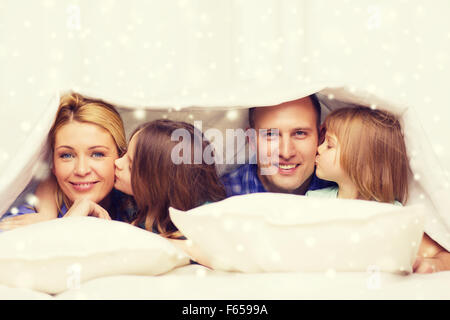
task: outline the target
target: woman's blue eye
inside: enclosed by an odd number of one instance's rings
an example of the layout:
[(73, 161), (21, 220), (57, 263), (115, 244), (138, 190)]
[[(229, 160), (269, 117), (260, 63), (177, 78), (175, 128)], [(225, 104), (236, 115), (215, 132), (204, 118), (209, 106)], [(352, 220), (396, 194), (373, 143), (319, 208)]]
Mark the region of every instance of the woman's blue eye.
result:
[(91, 155), (94, 157), (98, 158), (103, 157), (105, 156), (103, 152), (95, 152)]
[(72, 157), (72, 154), (68, 153), (63, 153), (62, 155), (61, 153), (59, 157), (63, 159), (68, 159)]

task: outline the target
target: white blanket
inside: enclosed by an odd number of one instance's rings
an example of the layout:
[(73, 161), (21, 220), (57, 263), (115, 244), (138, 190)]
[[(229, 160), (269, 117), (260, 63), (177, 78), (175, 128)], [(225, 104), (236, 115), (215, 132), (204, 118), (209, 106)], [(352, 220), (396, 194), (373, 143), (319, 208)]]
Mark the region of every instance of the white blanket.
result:
[(367, 272), (335, 273), (264, 273), (250, 274), (213, 271), (197, 264), (181, 267), (161, 276), (119, 276), (99, 278), (82, 284), (79, 288), (75, 288), (56, 295), (50, 295), (28, 290), (0, 286), (0, 299), (137, 299), (186, 300), (270, 300), (327, 299), (385, 299), (389, 300), (412, 299), (429, 300), (450, 299), (450, 293), (444, 283), (450, 283), (450, 271), (424, 275), (416, 274), (405, 276), (379, 272), (371, 269)]

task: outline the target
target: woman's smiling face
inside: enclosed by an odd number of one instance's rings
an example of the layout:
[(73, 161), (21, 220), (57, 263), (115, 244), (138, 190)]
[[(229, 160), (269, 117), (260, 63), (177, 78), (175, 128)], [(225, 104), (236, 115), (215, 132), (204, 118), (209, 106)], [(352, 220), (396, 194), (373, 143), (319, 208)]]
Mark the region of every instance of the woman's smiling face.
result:
[(72, 202), (80, 198), (86, 198), (98, 203), (104, 199), (111, 191), (114, 185), (114, 162), (118, 157), (118, 153), (117, 148), (112, 136), (108, 131), (97, 125), (96, 124), (73, 121), (62, 126), (56, 133), (53, 154), (53, 172), (62, 191), (68, 198)]

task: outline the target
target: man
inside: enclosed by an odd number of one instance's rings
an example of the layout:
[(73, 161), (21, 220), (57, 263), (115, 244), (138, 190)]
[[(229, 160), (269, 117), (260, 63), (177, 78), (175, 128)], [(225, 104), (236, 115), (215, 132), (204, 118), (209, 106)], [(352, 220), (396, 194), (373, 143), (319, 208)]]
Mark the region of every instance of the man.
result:
[[(322, 180), (315, 176), (315, 158), (319, 142), (320, 106), (315, 94), (307, 97), (273, 106), (252, 108), (249, 111), (249, 126), (256, 131), (257, 163), (244, 165), (222, 177), (228, 196), (238, 195), (259, 192), (277, 192), (303, 195), (309, 190), (319, 189), (334, 185), (334, 183)], [(273, 157), (274, 144), (276, 145), (278, 153), (277, 161), (268, 162), (264, 160)], [(260, 150), (267, 150), (267, 157), (261, 157)], [(270, 166), (273, 170), (266, 170)]]

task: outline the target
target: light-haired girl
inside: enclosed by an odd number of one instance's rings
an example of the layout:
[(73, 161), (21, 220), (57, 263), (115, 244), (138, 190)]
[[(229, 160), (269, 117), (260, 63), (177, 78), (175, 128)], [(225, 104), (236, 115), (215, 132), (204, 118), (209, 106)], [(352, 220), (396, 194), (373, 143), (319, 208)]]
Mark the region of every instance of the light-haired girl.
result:
[(408, 176), (410, 169), (404, 140), (400, 123), (394, 115), (381, 110), (374, 110), (364, 107), (338, 109), (328, 115), (322, 126), (323, 142), (318, 148), (318, 154), (316, 158), (316, 173), (319, 178), (336, 182), (338, 186), (308, 192), (307, 196), (320, 196), (355, 199), (371, 200), (389, 203), (402, 204), (406, 203), (408, 192)]
[[(306, 196), (334, 198), (371, 200), (399, 205), (405, 205), (408, 195), (408, 178), (410, 171), (409, 162), (400, 121), (396, 116), (386, 111), (361, 106), (336, 109), (327, 116), (322, 126), (322, 136), (323, 142), (318, 148), (318, 153), (316, 159), (316, 175), (322, 179), (336, 182), (337, 186), (307, 192)], [(425, 233), (413, 268), (415, 272), (430, 272), (446, 270), (450, 270), (450, 254)]]

